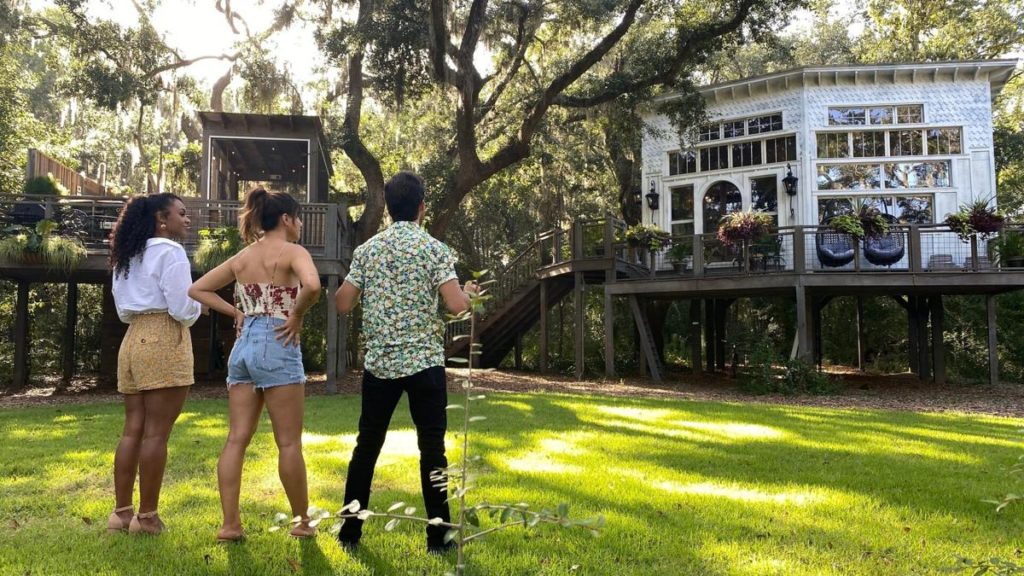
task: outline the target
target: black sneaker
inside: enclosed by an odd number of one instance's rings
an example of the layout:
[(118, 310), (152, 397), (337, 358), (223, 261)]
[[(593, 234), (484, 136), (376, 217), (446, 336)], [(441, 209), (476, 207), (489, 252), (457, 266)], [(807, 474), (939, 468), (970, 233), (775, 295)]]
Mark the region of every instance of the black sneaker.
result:
[(457, 548), (455, 542), (450, 541), (444, 544), (438, 545), (432, 545), (428, 544), (427, 549), (428, 554), (439, 555), (443, 555)]

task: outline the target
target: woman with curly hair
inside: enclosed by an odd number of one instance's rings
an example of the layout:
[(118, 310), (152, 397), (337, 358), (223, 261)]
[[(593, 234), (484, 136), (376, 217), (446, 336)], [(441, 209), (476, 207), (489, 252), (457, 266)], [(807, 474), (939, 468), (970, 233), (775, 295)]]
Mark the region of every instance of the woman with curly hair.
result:
[[(218, 461), (218, 483), (223, 514), (223, 524), (217, 535), (218, 542), (236, 541), (244, 538), (239, 507), (242, 466), (246, 449), (257, 428), (264, 403), (269, 413), (278, 453), (278, 472), (294, 516), (301, 519), (290, 531), (291, 536), (300, 538), (314, 536), (315, 526), (309, 526), (307, 477), (301, 442), (304, 407), (304, 374), (300, 341), (304, 315), (319, 297), (321, 286), (318, 272), (308, 251), (297, 244), (302, 230), (298, 202), (287, 193), (256, 188), (248, 193), (239, 218), (240, 231), (247, 247), (227, 261), (209, 272), (192, 285), (189, 295), (219, 313), (235, 317), (239, 335), (229, 356), (227, 377), (229, 422), (228, 438)], [(216, 292), (234, 281), (240, 310), (220, 297)]]
[[(119, 318), (129, 326), (118, 353), (118, 390), (124, 394), (125, 423), (114, 461), (115, 508), (108, 520), (108, 531), (115, 532), (126, 530), (132, 534), (158, 534), (165, 528), (156, 513), (166, 463), (168, 438), (193, 382), (193, 356), (189, 328), (203, 311), (201, 305), (186, 295), (191, 282), (190, 265), (184, 249), (175, 239), (183, 239), (191, 223), (184, 204), (176, 195), (165, 193), (149, 196), (135, 196), (123, 207), (111, 236), (110, 264), (113, 272), (112, 294)], [(136, 474), (139, 479), (140, 503), (137, 515), (133, 513), (133, 496)]]

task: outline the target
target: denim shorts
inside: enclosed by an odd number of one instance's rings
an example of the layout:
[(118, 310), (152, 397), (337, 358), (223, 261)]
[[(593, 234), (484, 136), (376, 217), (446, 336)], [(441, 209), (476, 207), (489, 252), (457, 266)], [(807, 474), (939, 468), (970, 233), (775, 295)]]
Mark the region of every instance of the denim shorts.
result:
[(258, 389), (305, 382), (306, 378), (303, 366), (301, 349), (298, 344), (284, 345), (282, 341), (276, 338), (280, 334), (274, 330), (285, 323), (283, 319), (266, 316), (246, 316), (240, 336), (235, 342), (228, 361), (228, 370), (227, 383), (228, 387), (236, 384), (251, 383)]

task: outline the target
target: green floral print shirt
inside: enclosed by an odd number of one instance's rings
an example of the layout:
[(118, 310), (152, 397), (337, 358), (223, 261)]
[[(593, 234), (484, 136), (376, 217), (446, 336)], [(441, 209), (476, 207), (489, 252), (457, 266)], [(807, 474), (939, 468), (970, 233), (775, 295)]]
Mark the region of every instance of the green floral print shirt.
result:
[(361, 290), (364, 333), (366, 347), (365, 368), (379, 378), (393, 379), (411, 375), (430, 367), (444, 365), (443, 333), (445, 324), (438, 308), (438, 288), (444, 283), (457, 277), (454, 267), (455, 259), (450, 249), (443, 243), (435, 239), (415, 222), (398, 221), (354, 250), (353, 259), (346, 280)]

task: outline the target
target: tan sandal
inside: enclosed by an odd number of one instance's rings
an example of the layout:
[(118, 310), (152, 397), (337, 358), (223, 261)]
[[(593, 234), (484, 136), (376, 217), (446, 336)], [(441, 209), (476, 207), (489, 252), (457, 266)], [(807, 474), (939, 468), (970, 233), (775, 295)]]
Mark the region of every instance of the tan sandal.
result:
[[(138, 535), (138, 534), (155, 535), (159, 535), (165, 529), (157, 514), (157, 510), (149, 512), (136, 514), (132, 519), (129, 528), (129, 534)], [(156, 527), (148, 527), (141, 524), (140, 519), (150, 519), (155, 517), (156, 523)]]
[(130, 522), (126, 522), (117, 514), (121, 512), (132, 511), (134, 510), (133, 504), (119, 508), (115, 508), (108, 518), (107, 529), (108, 533), (118, 533), (128, 530)]

